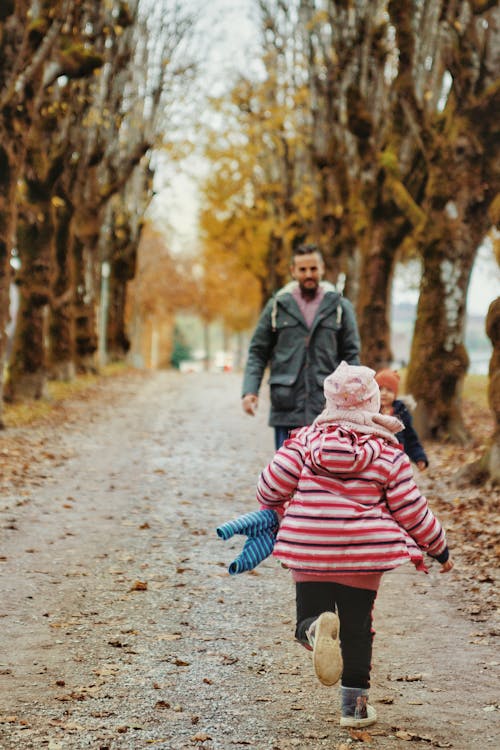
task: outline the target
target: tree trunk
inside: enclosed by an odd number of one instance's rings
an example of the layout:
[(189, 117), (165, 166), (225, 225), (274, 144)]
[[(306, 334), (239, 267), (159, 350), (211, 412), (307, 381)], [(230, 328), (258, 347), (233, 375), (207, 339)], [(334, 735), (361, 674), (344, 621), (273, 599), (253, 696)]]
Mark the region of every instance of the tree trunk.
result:
[(461, 413), (461, 391), (469, 360), (464, 345), (464, 334), (467, 290), (477, 249), (491, 225), (488, 209), (495, 194), (496, 177), (489, 173), (482, 154), (482, 146), (471, 132), (472, 124), (465, 118), (454, 120), (450, 116), (441, 138), (437, 138), (429, 154), (429, 174), (423, 206), (425, 218), (418, 231), (418, 240), (423, 261), (423, 273), (408, 375), (408, 387), (418, 402), (415, 417), (416, 426), (422, 437), (439, 437), (466, 444), (469, 438)]
[(17, 204), (16, 197), (18, 170), (15, 162), (11, 163), (8, 152), (0, 143), (0, 429), (4, 429), (3, 416), (3, 399), (4, 383), (3, 374), (6, 355), (7, 340), (6, 329), (9, 318), (10, 287), (13, 274), (11, 264), (11, 252), (14, 245), (17, 213)]
[(86, 242), (90, 239), (85, 237), (85, 244), (79, 237), (75, 237), (75, 266), (76, 288), (75, 315), (76, 337), (76, 367), (78, 372), (96, 372), (97, 368), (95, 357), (98, 347), (97, 324), (95, 293), (96, 284), (93, 254)]
[(14, 400), (25, 398), (39, 399), (45, 395), (47, 371), (46, 343), (47, 335), (47, 307), (51, 299), (54, 244), (54, 230), (51, 201), (41, 197), (40, 185), (31, 184), (30, 188), (31, 198), (38, 197), (38, 201), (30, 203), (30, 214), (34, 214), (33, 219), (24, 217), (18, 223), (18, 250), (21, 266), (19, 277), (20, 295), (20, 303), (6, 390), (9, 399)]
[(58, 209), (55, 242), (56, 277), (50, 319), (49, 365), (50, 377), (57, 380), (72, 380), (75, 376), (76, 333), (74, 303), (75, 289), (74, 246), (74, 239), (71, 229), (71, 221), (73, 214), (73, 208), (68, 202)]
[(496, 484), (500, 485), (500, 296), (490, 304), (486, 320), (486, 332), (492, 342), (493, 348), (489, 366), (489, 383), (488, 394), (489, 404), (493, 413), (494, 421), (494, 429), (489, 450), (487, 454), (487, 466), (489, 478)]
[(107, 347), (111, 360), (120, 361), (124, 359), (130, 347), (130, 341), (126, 332), (125, 317), (126, 295), (127, 282), (133, 279), (136, 271), (137, 249), (135, 243), (129, 243), (115, 251), (111, 266), (109, 294), (109, 314), (107, 330)]
[(370, 244), (362, 254), (359, 297), (358, 302), (358, 323), (362, 344), (361, 361), (366, 365), (376, 370), (385, 367), (389, 367), (392, 362), (392, 352), (390, 346), (390, 297), (395, 250), (386, 236), (386, 229), (380, 224), (374, 224), (373, 230), (370, 234)]
[(203, 330), (204, 352), (204, 369), (207, 373), (210, 368), (211, 353), (210, 349), (211, 345), (210, 338), (210, 323), (206, 319), (203, 323)]
[(459, 473), (459, 478), (475, 484), (482, 484), (489, 480), (494, 485), (500, 485), (500, 296), (490, 304), (486, 320), (486, 332), (493, 344), (493, 349), (489, 367), (489, 375), (488, 398), (493, 415), (494, 424), (493, 433), (482, 456), (477, 460), (466, 465)]
[(463, 341), (467, 289), (476, 246), (466, 256), (458, 250), (448, 233), (436, 230), (432, 245), (428, 246), (423, 258), (423, 272), (407, 380), (407, 390), (418, 400), (414, 418), (416, 428), (422, 438), (438, 438), (467, 443), (470, 437), (463, 421), (461, 410), (461, 395), (464, 377), (468, 368), (469, 360)]

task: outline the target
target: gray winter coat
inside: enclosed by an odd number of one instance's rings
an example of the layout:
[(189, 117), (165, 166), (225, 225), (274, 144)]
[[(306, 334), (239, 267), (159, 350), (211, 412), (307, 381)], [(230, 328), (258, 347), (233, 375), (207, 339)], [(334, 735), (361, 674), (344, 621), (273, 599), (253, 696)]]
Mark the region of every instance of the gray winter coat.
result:
[(271, 426), (299, 427), (310, 424), (324, 408), (323, 380), (344, 360), (351, 365), (359, 365), (360, 338), (352, 304), (338, 293), (333, 285), (328, 282), (320, 282), (325, 292), (312, 325), (309, 330), (291, 291), (298, 285), (295, 281), (282, 288), (266, 305), (260, 317), (250, 343), (242, 390), (243, 395), (250, 393), (258, 394), (266, 366), (270, 364), (270, 376), (271, 408), (269, 422)]

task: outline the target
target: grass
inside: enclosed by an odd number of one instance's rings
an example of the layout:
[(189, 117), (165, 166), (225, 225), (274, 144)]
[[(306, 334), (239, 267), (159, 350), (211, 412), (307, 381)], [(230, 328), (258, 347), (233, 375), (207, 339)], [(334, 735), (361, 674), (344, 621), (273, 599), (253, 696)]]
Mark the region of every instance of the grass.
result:
[(21, 427), (30, 425), (49, 416), (54, 408), (66, 400), (83, 394), (88, 391), (104, 378), (111, 377), (124, 373), (129, 369), (125, 363), (113, 363), (102, 368), (98, 374), (90, 374), (80, 375), (70, 381), (49, 381), (46, 386), (47, 398), (24, 400), (18, 403), (4, 403), (3, 420), (6, 427)]
[(464, 384), (463, 394), (463, 398), (475, 404), (480, 408), (489, 409), (488, 396), (488, 375), (482, 375), (472, 374), (466, 376)]
[[(488, 398), (488, 375), (469, 374), (465, 377), (463, 389), (462, 399), (471, 402), (479, 408), (484, 409), (489, 409)], [(405, 387), (407, 370), (402, 368), (399, 372), (401, 377), (401, 384), (400, 393), (406, 393)]]

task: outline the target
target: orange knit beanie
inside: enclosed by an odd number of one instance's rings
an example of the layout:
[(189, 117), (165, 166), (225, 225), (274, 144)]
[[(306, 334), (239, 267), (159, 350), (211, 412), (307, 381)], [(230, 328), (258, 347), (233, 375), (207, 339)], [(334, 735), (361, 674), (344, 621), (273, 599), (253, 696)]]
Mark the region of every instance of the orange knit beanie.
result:
[(399, 386), (400, 378), (399, 374), (395, 371), (388, 369), (383, 369), (376, 374), (375, 379), (379, 386), (380, 387), (384, 386), (393, 392), (397, 396)]

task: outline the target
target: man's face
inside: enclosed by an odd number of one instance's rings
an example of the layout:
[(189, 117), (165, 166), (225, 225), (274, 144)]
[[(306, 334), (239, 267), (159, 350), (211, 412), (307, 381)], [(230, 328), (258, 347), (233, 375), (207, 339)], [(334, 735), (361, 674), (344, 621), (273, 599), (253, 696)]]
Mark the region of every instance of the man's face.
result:
[(291, 275), (299, 284), (302, 293), (313, 297), (323, 276), (324, 272), (324, 264), (317, 252), (311, 253), (294, 257), (291, 267)]

